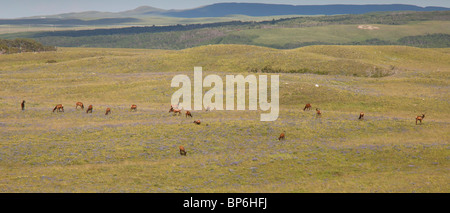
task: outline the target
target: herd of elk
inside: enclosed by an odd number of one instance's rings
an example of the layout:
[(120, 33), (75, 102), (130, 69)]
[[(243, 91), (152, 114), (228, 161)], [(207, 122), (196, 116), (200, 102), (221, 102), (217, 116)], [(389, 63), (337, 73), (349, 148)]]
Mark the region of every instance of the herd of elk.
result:
[(55, 111), (56, 109), (57, 111), (58, 112), (64, 112), (64, 108), (62, 104), (59, 104), (55, 106), (53, 110), (54, 113)]
[(76, 109), (78, 109), (78, 107), (81, 107), (82, 111), (84, 108), (84, 106), (82, 102), (77, 102), (76, 105)]
[(86, 113), (92, 113), (93, 107), (92, 105), (89, 105), (87, 110)]
[[(58, 112), (64, 112), (64, 106), (61, 104), (57, 104), (54, 108), (52, 112), (55, 112), (55, 110)], [(418, 125), (418, 121), (419, 121), (421, 125), (422, 123), (423, 118), (424, 120), (425, 114), (423, 114), (416, 117), (416, 125)], [(174, 114), (178, 113), (180, 116), (181, 112), (181, 109), (176, 109), (171, 105), (169, 112), (174, 112)], [(186, 156), (187, 152), (183, 146), (179, 146), (180, 151), (180, 155), (182, 155)], [(285, 136), (286, 132), (284, 131), (279, 135), (278, 140), (285, 140)], [(84, 106), (82, 102), (77, 102), (76, 105), (76, 110), (79, 107), (84, 110)], [(86, 113), (92, 113), (93, 109), (93, 105), (89, 105), (87, 110)], [(309, 104), (306, 104), (303, 110), (310, 110), (312, 106), (308, 103)], [(358, 120), (362, 120), (364, 117), (364, 112), (360, 112)], [(135, 111), (137, 110), (137, 106), (133, 104), (131, 107), (130, 111)], [(317, 108), (316, 109), (316, 116), (320, 116), (322, 115), (321, 111)], [(24, 110), (25, 108), (25, 100), (23, 100), (21, 104), (21, 109)], [(111, 109), (107, 107), (105, 115), (107, 115), (111, 113)], [(192, 115), (190, 111), (186, 111), (186, 119), (188, 116), (192, 117)], [(196, 119), (193, 123), (200, 125), (201, 121)], [(209, 112), (209, 107), (205, 110)]]

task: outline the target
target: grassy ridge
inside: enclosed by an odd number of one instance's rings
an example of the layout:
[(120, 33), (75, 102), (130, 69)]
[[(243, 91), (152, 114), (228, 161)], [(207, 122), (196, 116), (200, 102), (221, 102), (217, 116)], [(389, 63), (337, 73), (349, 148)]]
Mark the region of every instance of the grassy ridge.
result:
[[(262, 72), (265, 67), (270, 66), (272, 70), (283, 73), (306, 73), (378, 77), (387, 76), (397, 73), (403, 75), (412, 72), (418, 72), (422, 69), (442, 70), (441, 65), (448, 66), (448, 54), (432, 49), (424, 49), (400, 46), (316, 46), (306, 47), (290, 50), (279, 50), (262, 47), (242, 45), (210, 45), (177, 51), (169, 50), (97, 49), (89, 49), (89, 51), (69, 51), (72, 49), (62, 49), (54, 53), (48, 53), (30, 56), (29, 60), (23, 61), (21, 55), (11, 55), (0, 59), (4, 70), (16, 70), (21, 68), (23, 64), (34, 63), (45, 65), (37, 69), (46, 69), (51, 66), (56, 70), (83, 70), (87, 73), (95, 72), (99, 69), (109, 73), (125, 73), (186, 71), (195, 66), (202, 66), (209, 71), (238, 72), (250, 72), (254, 71)], [(48, 59), (65, 63), (46, 64)], [(427, 72), (428, 76), (440, 72)]]
[[(0, 56), (0, 183), (0, 192), (448, 192), (449, 140), (448, 125), (450, 121), (448, 75), (450, 69), (448, 49), (425, 49), (396, 46), (313, 46), (289, 50), (283, 50), (241, 45), (212, 45), (177, 51), (164, 50), (72, 48), (61, 48), (56, 52), (11, 54)], [(298, 69), (308, 66), (327, 66), (330, 74), (320, 75), (309, 73), (280, 73), (280, 116), (275, 122), (259, 122), (260, 111), (192, 111), (194, 118), (202, 120), (202, 125), (191, 124), (193, 119), (168, 114), (171, 95), (177, 89), (170, 87), (171, 79), (177, 74), (193, 75), (193, 66), (203, 66), (203, 75), (217, 74), (223, 78), (227, 74), (252, 74), (250, 67), (262, 67), (269, 64), (275, 69)], [(351, 73), (360, 69), (361, 64), (380, 67), (396, 66), (396, 73), (381, 78), (355, 77)], [(76, 100), (95, 105), (93, 115), (74, 108)], [(323, 114), (321, 118), (316, 118), (313, 111), (302, 111), (303, 105), (308, 102), (321, 109)], [(59, 103), (65, 104), (65, 113), (51, 113), (52, 108)], [(415, 116), (422, 113), (428, 114), (422, 125), (415, 125)], [(189, 153), (186, 157), (179, 155), (178, 145), (184, 145)], [(282, 130), (286, 130), (286, 141), (278, 142), (277, 137)], [(27, 100), (25, 112), (20, 110), (21, 99)], [(137, 104), (138, 112), (129, 112), (130, 104)], [(360, 111), (367, 113), (363, 122), (357, 119)], [(103, 115), (107, 106), (113, 110), (110, 116)], [(341, 74), (333, 67), (343, 65)], [(57, 63), (45, 63), (52, 58)]]

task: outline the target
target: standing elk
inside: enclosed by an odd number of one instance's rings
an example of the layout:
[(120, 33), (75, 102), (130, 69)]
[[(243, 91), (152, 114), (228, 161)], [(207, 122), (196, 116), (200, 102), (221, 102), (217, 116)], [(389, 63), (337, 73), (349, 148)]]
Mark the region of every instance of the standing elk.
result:
[(312, 108), (312, 107), (310, 103), (307, 103), (304, 108), (303, 110), (305, 111), (306, 109), (309, 110)]
[(422, 123), (423, 118), (424, 120), (425, 114), (422, 114), (422, 116), (417, 116), (416, 119), (416, 124), (417, 126), (417, 121), (421, 121), (420, 122), (421, 125)]
[(23, 100), (21, 104), (21, 106), (22, 112), (25, 108), (25, 100)]
[(77, 102), (76, 105), (76, 109), (78, 109), (78, 107), (81, 107), (82, 110), (84, 110), (84, 106), (82, 102)]
[(364, 115), (364, 112), (361, 112), (358, 119), (360, 120), (363, 119)]
[(135, 104), (131, 105), (130, 111), (134, 111), (132, 110), (137, 111), (137, 105), (133, 105)]
[(186, 119), (188, 116), (192, 117), (192, 115), (190, 111), (186, 111), (185, 115), (186, 113)]
[(92, 105), (89, 105), (87, 110), (86, 113), (92, 113), (93, 107)]
[(283, 139), (284, 141), (285, 137), (285, 131), (283, 131), (280, 135), (278, 139), (278, 140), (282, 140)]
[(57, 112), (62, 112), (60, 111), (64, 112), (64, 108), (62, 104), (59, 104), (55, 106), (53, 110), (54, 113), (56, 109)]
[(109, 108), (107, 108), (106, 111), (105, 115), (107, 115), (111, 113), (111, 109)]
[(186, 156), (187, 152), (183, 146), (179, 146), (180, 154), (181, 155), (182, 155)]
[(195, 120), (197, 121), (192, 122), (198, 125), (202, 124), (201, 123), (200, 120)]

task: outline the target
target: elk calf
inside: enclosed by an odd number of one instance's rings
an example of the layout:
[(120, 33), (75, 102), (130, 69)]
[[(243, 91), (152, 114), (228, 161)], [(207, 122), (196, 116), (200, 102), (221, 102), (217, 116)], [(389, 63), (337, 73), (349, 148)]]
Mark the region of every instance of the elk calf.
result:
[(198, 125), (202, 124), (201, 123), (200, 120), (195, 120), (197, 121), (192, 122)]
[(186, 156), (187, 152), (183, 146), (179, 146), (180, 151), (180, 155), (182, 155)]

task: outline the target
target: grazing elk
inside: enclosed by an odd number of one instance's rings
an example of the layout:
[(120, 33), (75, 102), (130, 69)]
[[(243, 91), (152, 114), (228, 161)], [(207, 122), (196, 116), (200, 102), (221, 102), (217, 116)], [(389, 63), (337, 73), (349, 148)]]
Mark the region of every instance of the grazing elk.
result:
[(359, 120), (363, 119), (364, 115), (364, 112), (361, 112), (358, 119), (361, 119)]
[(78, 107), (81, 107), (82, 110), (84, 110), (84, 106), (82, 102), (77, 102), (76, 105), (76, 109), (78, 109)]
[(316, 109), (316, 116), (321, 116), (322, 113), (321, 112), (317, 107)]
[(192, 122), (198, 125), (202, 124), (201, 123), (200, 120), (195, 120), (197, 121)]
[(186, 156), (187, 152), (183, 146), (179, 146), (180, 151), (180, 155), (182, 155)]
[(306, 109), (309, 110), (312, 108), (312, 107), (310, 103), (307, 103), (304, 108), (303, 110), (305, 111)]
[(283, 131), (280, 135), (278, 139), (278, 140), (282, 140), (283, 139), (284, 141), (285, 137), (285, 131)]
[(55, 106), (53, 110), (54, 113), (56, 109), (57, 112), (62, 112), (60, 111), (64, 112), (64, 108), (62, 104), (59, 104)]
[(131, 105), (131, 107), (130, 111), (134, 111), (132, 110), (137, 111), (137, 105), (133, 105), (135, 104)]
[(105, 115), (107, 115), (111, 113), (111, 109), (109, 108), (107, 108), (106, 111)]
[(171, 106), (171, 107), (169, 111), (169, 113), (172, 112), (175, 114), (179, 113), (177, 114), (180, 115), (181, 114), (181, 110), (179, 109), (174, 109), (172, 105)]
[(92, 105), (89, 105), (87, 110), (86, 113), (92, 113), (93, 107)]
[(21, 106), (22, 112), (25, 108), (25, 100), (23, 100), (21, 104)]
[(417, 116), (416, 119), (416, 124), (417, 126), (417, 121), (421, 121), (420, 122), (421, 125), (422, 123), (423, 118), (424, 120), (425, 114), (422, 114), (422, 116)]
[(186, 111), (185, 115), (186, 113), (186, 119), (188, 116), (192, 117), (192, 113), (191, 115), (190, 111)]

